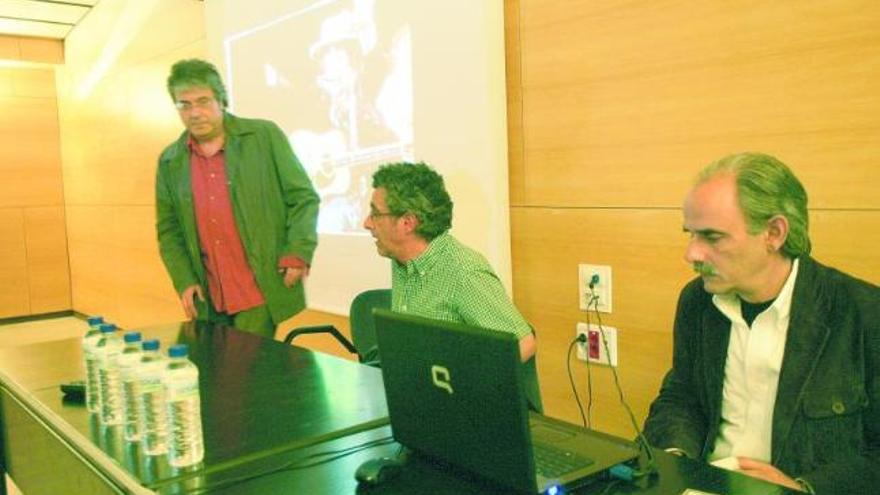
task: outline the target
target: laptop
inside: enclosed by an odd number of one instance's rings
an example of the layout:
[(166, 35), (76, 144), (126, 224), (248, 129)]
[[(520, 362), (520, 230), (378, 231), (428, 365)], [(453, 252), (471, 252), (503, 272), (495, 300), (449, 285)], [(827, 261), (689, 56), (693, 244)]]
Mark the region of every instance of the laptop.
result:
[(563, 488), (567, 490), (607, 477), (609, 467), (637, 459), (638, 448), (631, 442), (528, 411), (523, 385), (518, 340), (508, 333), (376, 309), (374, 315), (390, 423), (395, 440), (415, 451), (523, 493), (556, 493)]

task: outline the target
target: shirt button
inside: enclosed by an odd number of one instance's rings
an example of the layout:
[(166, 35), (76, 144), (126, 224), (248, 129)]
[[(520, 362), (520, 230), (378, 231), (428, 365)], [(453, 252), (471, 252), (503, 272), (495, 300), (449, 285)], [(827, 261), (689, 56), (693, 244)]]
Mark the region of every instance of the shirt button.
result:
[(216, 174), (212, 173), (210, 175), (211, 178), (214, 178)]
[(846, 408), (844, 404), (840, 401), (835, 401), (832, 405), (832, 411), (836, 414), (842, 414), (845, 412)]
[(215, 244), (218, 245), (220, 244), (220, 241), (219, 240), (215, 240)]
[(212, 195), (213, 196), (209, 196), (210, 201), (211, 200), (214, 200), (214, 196)]

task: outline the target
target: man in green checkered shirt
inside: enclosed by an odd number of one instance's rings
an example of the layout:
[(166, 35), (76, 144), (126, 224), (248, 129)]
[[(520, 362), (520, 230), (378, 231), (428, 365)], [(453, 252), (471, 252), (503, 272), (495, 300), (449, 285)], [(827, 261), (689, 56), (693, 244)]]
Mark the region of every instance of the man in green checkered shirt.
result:
[(536, 340), (532, 329), (509, 299), (498, 277), (482, 255), (462, 244), (450, 234), (453, 205), (440, 175), (425, 164), (396, 163), (382, 166), (373, 176), (373, 191), (370, 213), (363, 224), (375, 238), (379, 254), (392, 260), (392, 310), (430, 318), (461, 323), (514, 334), (519, 340), (520, 355), (524, 368), (525, 392), (531, 407), (538, 411), (542, 410), (535, 363)]

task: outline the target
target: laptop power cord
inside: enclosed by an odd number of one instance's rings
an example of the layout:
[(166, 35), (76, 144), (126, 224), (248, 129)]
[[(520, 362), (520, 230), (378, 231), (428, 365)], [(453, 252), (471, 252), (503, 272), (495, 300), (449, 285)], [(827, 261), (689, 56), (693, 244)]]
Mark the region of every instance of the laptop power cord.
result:
[[(590, 423), (584, 412), (584, 409), (582, 404), (575, 384), (571, 366), (572, 356), (572, 352), (575, 346), (579, 343), (585, 343), (588, 337), (584, 334), (579, 334), (570, 344), (568, 349), (566, 363), (566, 367), (571, 388), (582, 419), (583, 427), (590, 428)], [(590, 393), (589, 401), (592, 402), (592, 398)]]
[(637, 478), (636, 474), (636, 470), (629, 466), (625, 464), (618, 464), (610, 468), (609, 472), (610, 476), (619, 480), (626, 481), (632, 481)]
[[(616, 367), (610, 366), (615, 385), (619, 395), (620, 402), (628, 414), (630, 420), (636, 434), (636, 442), (644, 453), (647, 461), (643, 467), (636, 468), (626, 465), (618, 465), (611, 469), (611, 475), (618, 479), (629, 481), (651, 475), (656, 473), (655, 457), (652, 448), (639, 427), (634, 415), (630, 407), (625, 399), (624, 394), (617, 372)], [(598, 309), (598, 296), (594, 295), (591, 299), (592, 305), (597, 321), (601, 336), (601, 340), (605, 348), (606, 355), (611, 356), (599, 310)]]

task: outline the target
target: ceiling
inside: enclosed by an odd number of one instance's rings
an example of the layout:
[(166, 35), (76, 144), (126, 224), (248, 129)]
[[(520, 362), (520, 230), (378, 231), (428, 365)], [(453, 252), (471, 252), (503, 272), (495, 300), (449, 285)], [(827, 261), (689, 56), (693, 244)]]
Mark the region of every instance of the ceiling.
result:
[(0, 35), (25, 36), (63, 40), (78, 22), (82, 20), (99, 0), (0, 0)]

